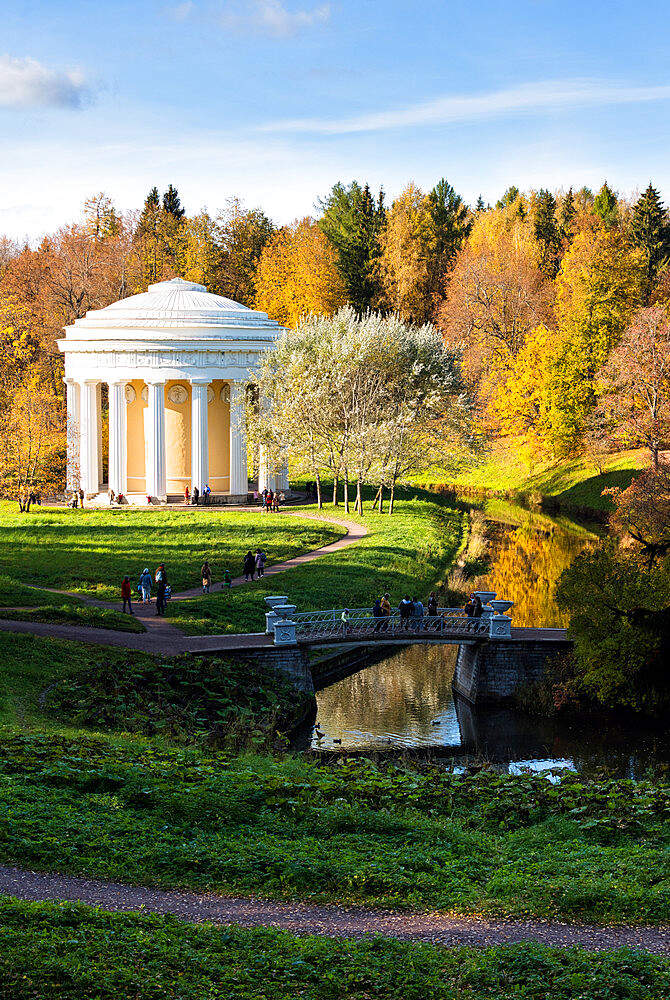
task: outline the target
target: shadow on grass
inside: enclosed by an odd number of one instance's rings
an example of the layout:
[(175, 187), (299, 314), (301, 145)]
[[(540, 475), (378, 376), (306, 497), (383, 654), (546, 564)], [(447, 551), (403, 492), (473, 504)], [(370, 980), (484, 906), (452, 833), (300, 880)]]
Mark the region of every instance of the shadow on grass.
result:
[(602, 496), (602, 490), (617, 487), (623, 490), (629, 486), (635, 475), (640, 473), (639, 469), (628, 468), (615, 470), (591, 477), (555, 495), (555, 499), (561, 503), (588, 506), (599, 506), (608, 510), (614, 510), (614, 505), (610, 499)]

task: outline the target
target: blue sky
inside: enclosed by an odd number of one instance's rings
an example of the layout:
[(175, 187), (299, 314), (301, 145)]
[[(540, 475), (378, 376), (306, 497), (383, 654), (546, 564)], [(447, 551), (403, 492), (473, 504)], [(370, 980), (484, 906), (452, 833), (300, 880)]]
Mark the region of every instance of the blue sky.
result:
[(232, 195), (264, 208), (278, 223), (309, 213), (335, 181), (366, 180), (393, 198), (410, 179), (428, 190), (443, 175), (472, 204), (480, 193), (493, 202), (510, 183), (525, 188), (611, 185), (627, 195), (653, 181), (670, 202), (670, 73), (667, 53), (670, 6), (650, 0), (637, 11), (630, 2), (519, 0), (473, 2), (376, 0), (190, 0), (171, 2), (101, 0), (0, 0), (0, 234), (33, 238), (77, 217), (85, 198), (103, 189), (121, 209), (140, 207), (149, 188), (175, 183), (189, 214), (205, 206), (214, 212)]

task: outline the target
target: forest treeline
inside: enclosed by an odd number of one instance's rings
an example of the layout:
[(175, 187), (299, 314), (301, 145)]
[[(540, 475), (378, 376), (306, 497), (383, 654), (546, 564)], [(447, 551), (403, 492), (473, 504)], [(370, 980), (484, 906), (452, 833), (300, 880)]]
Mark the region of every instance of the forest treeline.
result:
[(620, 197), (605, 183), (599, 191), (521, 191), (511, 186), (495, 205), (468, 206), (447, 181), (441, 179), (428, 193), (411, 182), (390, 205), (366, 185), (337, 183), (316, 205), (315, 215), (278, 228), (261, 208), (250, 209), (232, 197), (219, 212), (187, 215), (175, 188), (150, 191), (141, 209), (121, 214), (104, 193), (87, 199), (80, 219), (28, 246), (0, 237), (0, 335), (2, 339), (2, 465), (13, 483), (28, 482), (46, 462), (57, 478), (63, 461), (62, 362), (55, 343), (63, 327), (91, 310), (146, 289), (150, 283), (178, 276), (207, 285), (209, 290), (263, 310), (290, 328), (305, 316), (332, 315), (347, 303), (358, 313), (395, 314), (409, 324), (433, 323), (449, 350), (460, 356), (463, 379), (476, 402), (479, 422), (489, 433), (507, 436), (528, 461), (644, 444), (656, 463), (667, 430), (670, 275), (670, 219), (659, 194), (651, 183), (639, 198)]

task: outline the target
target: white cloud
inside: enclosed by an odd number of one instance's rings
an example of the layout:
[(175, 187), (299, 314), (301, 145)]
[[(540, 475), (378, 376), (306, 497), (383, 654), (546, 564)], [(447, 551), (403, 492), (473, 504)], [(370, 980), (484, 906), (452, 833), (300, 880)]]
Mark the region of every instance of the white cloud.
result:
[(15, 58), (8, 55), (0, 55), (0, 107), (17, 108), (24, 108), (45, 106), (80, 107), (87, 91), (83, 74), (77, 70), (54, 70), (31, 58)]
[(185, 21), (191, 14), (194, 11), (195, 7), (193, 0), (185, 0), (185, 2), (166, 8), (166, 13), (174, 20), (178, 22)]
[(279, 0), (249, 0), (243, 4), (228, 4), (219, 16), (219, 21), (224, 27), (237, 31), (262, 31), (277, 37), (289, 37), (305, 29), (312, 28), (329, 20), (331, 11), (330, 4), (326, 3), (307, 9), (290, 10)]
[(411, 106), (338, 119), (312, 118), (281, 120), (261, 126), (263, 131), (323, 134), (331, 135), (385, 130), (430, 125), (439, 125), (485, 118), (497, 118), (515, 114), (567, 109), (573, 107), (590, 107), (666, 100), (670, 99), (670, 85), (640, 87), (615, 85), (587, 79), (573, 79), (523, 84), (519, 86), (478, 96), (447, 96)]

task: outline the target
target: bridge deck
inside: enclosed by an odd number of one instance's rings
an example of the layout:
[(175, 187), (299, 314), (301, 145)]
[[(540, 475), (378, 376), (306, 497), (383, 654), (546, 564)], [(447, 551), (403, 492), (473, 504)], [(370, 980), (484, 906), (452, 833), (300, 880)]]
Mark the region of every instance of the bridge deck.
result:
[(496, 643), (517, 642), (568, 641), (567, 629), (522, 627), (511, 628), (511, 637), (490, 639), (488, 632), (473, 633), (462, 630), (452, 630), (432, 631), (427, 629), (380, 632), (371, 632), (368, 628), (362, 629), (352, 628), (346, 631), (330, 632), (326, 635), (317, 633), (297, 634), (298, 643), (302, 646), (327, 646), (346, 643), (355, 643), (400, 645), (421, 644), (448, 644), (471, 645), (484, 641), (491, 641)]

